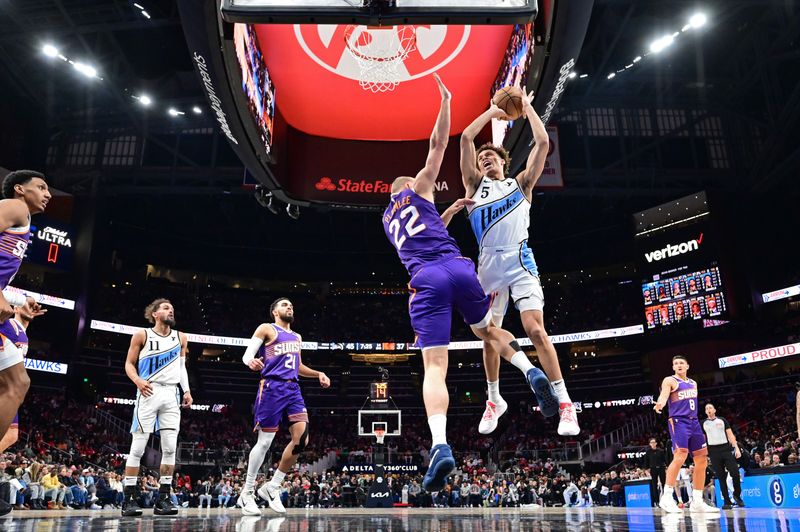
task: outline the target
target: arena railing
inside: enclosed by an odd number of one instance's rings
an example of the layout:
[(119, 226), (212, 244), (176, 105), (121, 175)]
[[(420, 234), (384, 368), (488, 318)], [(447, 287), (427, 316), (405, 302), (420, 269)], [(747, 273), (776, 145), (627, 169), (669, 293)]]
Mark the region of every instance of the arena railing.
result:
[(638, 416), (624, 425), (588, 442), (581, 447), (581, 454), (584, 459), (591, 460), (593, 456), (613, 445), (625, 446), (630, 439), (653, 427), (656, 423), (657, 417), (654, 412), (647, 412), (649, 413)]

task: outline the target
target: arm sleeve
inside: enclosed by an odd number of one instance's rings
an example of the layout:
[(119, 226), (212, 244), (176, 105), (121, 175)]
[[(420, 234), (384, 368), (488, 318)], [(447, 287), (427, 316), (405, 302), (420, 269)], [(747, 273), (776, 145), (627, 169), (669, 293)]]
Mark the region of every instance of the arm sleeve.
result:
[(13, 307), (20, 307), (25, 305), (27, 299), (25, 295), (21, 293), (7, 289), (4, 289), (2, 292), (4, 297), (9, 304)]
[(181, 355), (180, 360), (180, 385), (182, 389), (184, 394), (190, 392), (189, 384), (188, 375), (186, 368), (186, 357)]
[(258, 351), (263, 344), (264, 340), (254, 335), (250, 340), (248, 344), (245, 352), (242, 358), (243, 363), (246, 365), (252, 360), (254, 359)]

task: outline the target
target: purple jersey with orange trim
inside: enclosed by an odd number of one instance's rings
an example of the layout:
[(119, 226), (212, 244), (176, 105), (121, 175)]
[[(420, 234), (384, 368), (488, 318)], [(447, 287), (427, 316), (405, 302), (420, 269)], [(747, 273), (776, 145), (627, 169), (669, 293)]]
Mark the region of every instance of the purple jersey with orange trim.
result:
[(298, 380), (299, 374), (300, 353), (302, 344), (300, 335), (292, 331), (287, 331), (274, 323), (270, 325), (277, 331), (277, 336), (272, 342), (265, 344), (259, 349), (257, 357), (262, 359), (264, 366), (261, 372), (261, 377), (267, 379)]
[(681, 417), (697, 419), (697, 408), (698, 394), (697, 385), (695, 381), (691, 379), (683, 380), (675, 376), (671, 377), (678, 383), (678, 387), (670, 393), (668, 403), (670, 417)]
[(23, 356), (27, 356), (28, 348), (28, 339), (25, 328), (22, 325), (16, 318), (11, 318), (0, 324), (0, 337), (5, 345), (6, 339), (10, 342), (22, 352)]
[(25, 255), (30, 239), (30, 223), (24, 226), (12, 227), (7, 229), (0, 234), (0, 290), (4, 289), (10, 284), (17, 272)]
[(461, 253), (455, 241), (447, 231), (434, 204), (421, 196), (411, 189), (405, 189), (391, 196), (390, 202), (383, 215), (383, 225), (386, 236), (395, 247), (402, 262), (412, 276), (423, 266), (446, 258), (459, 256)]

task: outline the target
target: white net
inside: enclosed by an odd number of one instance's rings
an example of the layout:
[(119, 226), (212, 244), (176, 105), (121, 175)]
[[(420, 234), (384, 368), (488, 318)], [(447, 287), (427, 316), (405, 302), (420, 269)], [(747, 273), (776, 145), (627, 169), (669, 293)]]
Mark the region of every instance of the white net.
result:
[(358, 65), (360, 73), (359, 78), (359, 83), (362, 89), (377, 93), (393, 91), (399, 84), (405, 68), (404, 62), (410, 53), (416, 49), (416, 31), (414, 26), (407, 25), (386, 27), (372, 27), (357, 25), (348, 25), (345, 32), (345, 39), (347, 49)]
[(383, 444), (384, 442), (384, 438), (386, 433), (385, 429), (376, 428), (374, 431), (374, 434), (376, 438), (378, 444)]

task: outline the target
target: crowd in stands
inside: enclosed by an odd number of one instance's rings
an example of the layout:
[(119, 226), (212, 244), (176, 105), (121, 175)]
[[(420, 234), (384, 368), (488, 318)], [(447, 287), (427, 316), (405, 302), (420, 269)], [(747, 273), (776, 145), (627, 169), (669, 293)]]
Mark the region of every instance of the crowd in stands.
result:
[[(144, 325), (143, 309), (151, 301), (159, 297), (171, 299), (176, 311), (177, 328), (183, 331), (221, 336), (247, 337), (261, 322), (269, 320), (269, 304), (278, 297), (289, 297), (294, 303), (296, 328), (306, 340), (324, 342), (409, 342), (414, 340), (407, 312), (408, 296), (401, 290), (376, 290), (374, 295), (358, 290), (331, 290), (327, 284), (301, 285), (289, 290), (260, 291), (236, 288), (213, 282), (201, 285), (176, 283), (154, 277), (146, 280), (120, 281), (101, 286), (95, 300), (92, 318), (132, 325)], [(609, 281), (592, 283), (581, 282), (573, 286), (561, 281), (545, 279), (549, 312), (545, 316), (547, 329), (553, 333), (564, 333), (641, 323), (639, 293), (632, 284), (620, 285)], [(125, 349), (124, 337), (93, 332), (89, 339), (89, 346), (104, 349)], [(461, 320), (453, 320), (453, 340), (471, 340), (475, 337)], [(517, 313), (509, 313), (507, 324), (510, 330), (522, 336), (522, 327)], [(240, 354), (236, 349), (223, 349), (222, 360), (235, 360)], [(120, 300), (127, 301), (127, 305), (118, 305)], [(375, 319), (385, 315), (391, 319)]]

